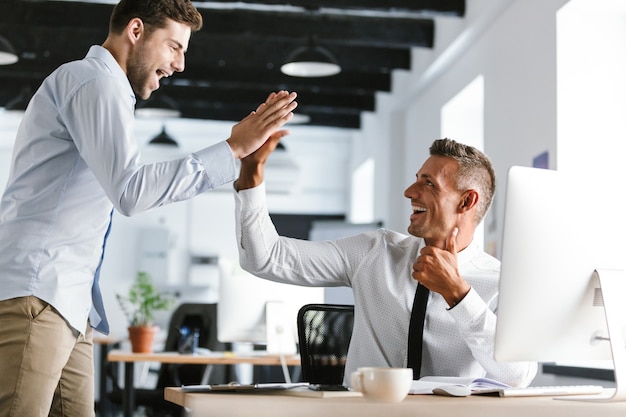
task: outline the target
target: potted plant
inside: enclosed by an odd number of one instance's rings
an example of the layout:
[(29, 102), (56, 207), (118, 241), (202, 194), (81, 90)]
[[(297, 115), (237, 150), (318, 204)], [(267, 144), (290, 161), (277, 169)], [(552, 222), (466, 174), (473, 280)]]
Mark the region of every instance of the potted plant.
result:
[(173, 305), (174, 299), (166, 294), (158, 291), (153, 284), (151, 277), (147, 272), (139, 272), (136, 281), (130, 288), (126, 297), (116, 293), (116, 297), (129, 322), (129, 337), (133, 352), (147, 353), (152, 351), (152, 346), (158, 327), (153, 324), (154, 316), (155, 312), (161, 310), (167, 310)]

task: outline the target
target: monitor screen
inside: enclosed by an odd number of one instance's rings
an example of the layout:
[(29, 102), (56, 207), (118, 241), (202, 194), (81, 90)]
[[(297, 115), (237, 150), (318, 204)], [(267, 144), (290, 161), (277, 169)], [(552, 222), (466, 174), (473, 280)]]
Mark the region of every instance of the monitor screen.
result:
[[(623, 270), (626, 256), (623, 236), (614, 228), (606, 227), (606, 206), (603, 207), (604, 195), (593, 190), (602, 187), (586, 187), (569, 175), (557, 171), (523, 167), (512, 167), (508, 172), (502, 245), (500, 291), (495, 346), (495, 358), (500, 361), (529, 361), (548, 362), (613, 360), (610, 345), (604, 338), (608, 337), (603, 296), (595, 269)], [(617, 306), (621, 313), (613, 316), (623, 321), (626, 316), (626, 301)], [(619, 346), (624, 346), (622, 322), (619, 338)]]
[(218, 311), (218, 340), (227, 343), (237, 342), (267, 345), (268, 353), (296, 353), (297, 333), (297, 327), (296, 320), (298, 311), (304, 304), (324, 302), (324, 289), (320, 287), (307, 287), (278, 283), (259, 278), (243, 270), (237, 262), (220, 259), (220, 277)]

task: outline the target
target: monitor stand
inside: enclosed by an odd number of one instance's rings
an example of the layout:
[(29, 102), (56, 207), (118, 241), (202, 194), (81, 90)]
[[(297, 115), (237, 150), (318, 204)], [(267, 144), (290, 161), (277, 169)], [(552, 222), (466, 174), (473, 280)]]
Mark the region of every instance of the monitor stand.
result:
[(297, 347), (292, 325), (296, 318), (287, 317), (288, 313), (284, 302), (266, 302), (266, 330), (267, 354), (292, 355), (297, 353)]
[(616, 388), (607, 395), (603, 394), (598, 396), (583, 396), (561, 397), (555, 398), (561, 400), (585, 401), (608, 402), (626, 401), (626, 344), (622, 335), (622, 331), (626, 317), (623, 314), (624, 295), (626, 295), (626, 271), (622, 270), (602, 269), (596, 269), (595, 274), (599, 282), (601, 288), (606, 321), (608, 330), (608, 338), (601, 339), (609, 342), (611, 348)]
[(283, 302), (266, 302), (266, 344), (267, 353), (279, 356), (284, 377), (286, 383), (291, 383), (291, 377), (285, 359), (285, 355), (294, 355), (298, 352), (292, 325), (295, 318), (289, 317), (286, 306)]

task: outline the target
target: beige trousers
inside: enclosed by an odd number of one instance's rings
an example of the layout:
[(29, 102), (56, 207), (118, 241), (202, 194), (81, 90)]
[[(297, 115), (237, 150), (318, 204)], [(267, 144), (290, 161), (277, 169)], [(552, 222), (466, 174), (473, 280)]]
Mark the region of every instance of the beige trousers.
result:
[(84, 335), (72, 329), (56, 310), (47, 303), (33, 296), (0, 301), (0, 417), (95, 417), (94, 404), (94, 370), (92, 332), (88, 324)]

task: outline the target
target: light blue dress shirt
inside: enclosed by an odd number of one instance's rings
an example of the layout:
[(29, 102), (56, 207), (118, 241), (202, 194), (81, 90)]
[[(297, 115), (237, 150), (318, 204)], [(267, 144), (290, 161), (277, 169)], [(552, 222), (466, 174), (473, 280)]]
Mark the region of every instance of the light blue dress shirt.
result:
[(110, 53), (100, 46), (92, 46), (84, 59), (62, 65), (45, 80), (32, 99), (17, 132), (9, 179), (0, 203), (0, 300), (33, 295), (51, 304), (76, 331), (84, 332), (88, 316), (95, 327), (102, 318), (92, 312), (91, 290), (95, 272), (103, 250), (103, 242), (113, 208), (123, 215), (130, 216), (158, 206), (186, 199), (234, 180), (237, 174), (235, 161), (229, 146), (223, 141), (181, 159), (145, 165), (141, 162), (139, 145), (134, 138), (134, 113), (135, 97), (125, 73)]

